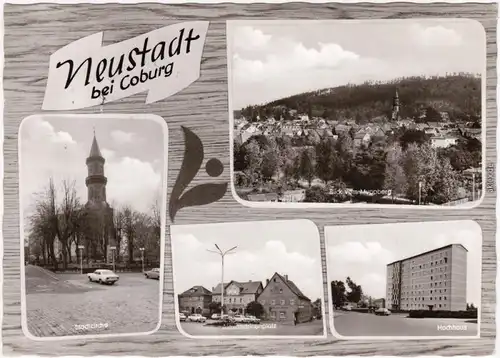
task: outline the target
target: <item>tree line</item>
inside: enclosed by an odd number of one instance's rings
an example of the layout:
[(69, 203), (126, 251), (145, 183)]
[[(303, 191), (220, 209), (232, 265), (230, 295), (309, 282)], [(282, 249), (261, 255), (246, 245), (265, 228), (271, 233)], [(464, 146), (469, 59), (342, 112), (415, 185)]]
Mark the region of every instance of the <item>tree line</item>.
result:
[(356, 284), (350, 277), (347, 277), (345, 282), (340, 280), (335, 280), (331, 282), (331, 294), (332, 304), (334, 308), (338, 308), (342, 307), (345, 303), (353, 303), (357, 304), (362, 300), (363, 296), (363, 291), (361, 286)]
[[(153, 204), (149, 213), (142, 213), (129, 206), (124, 206), (113, 210), (112, 222), (107, 222), (103, 216), (92, 210), (88, 210), (77, 195), (75, 183), (65, 180), (57, 187), (51, 178), (46, 189), (36, 194), (32, 211), (27, 218), (28, 237), (27, 244), (29, 261), (33, 260), (37, 263), (43, 265), (52, 265), (56, 271), (61, 263), (63, 269), (67, 269), (69, 264), (80, 262), (80, 250), (75, 250), (76, 259), (74, 263), (71, 249), (81, 245), (85, 247), (82, 258), (87, 263), (106, 260), (111, 236), (118, 250), (115, 255), (115, 262), (124, 262), (124, 258), (128, 256), (127, 263), (132, 264), (140, 251), (139, 248), (144, 248), (144, 255), (145, 261), (157, 262), (160, 258), (161, 226), (161, 220), (160, 209), (157, 203)], [(56, 255), (54, 245), (57, 239), (60, 244), (60, 255)]]
[(341, 118), (354, 119), (359, 123), (365, 123), (372, 118), (383, 115), (390, 117), (392, 109), (392, 101), (397, 87), (400, 100), (400, 114), (402, 118), (417, 118), (424, 108), (432, 113), (427, 120), (433, 120), (432, 116), (441, 111), (449, 113), (451, 121), (476, 120), (481, 112), (481, 77), (477, 75), (461, 73), (444, 76), (425, 77), (423, 76), (405, 77), (386, 82), (377, 82), (371, 81), (358, 85), (348, 85), (298, 94), (261, 105), (247, 106), (241, 110), (241, 115), (253, 121), (273, 117), (278, 120), (289, 120), (294, 117), (289, 110), (294, 110), (312, 117), (321, 117), (328, 120), (335, 120)]
[[(456, 144), (446, 148), (432, 148), (428, 134), (418, 130), (401, 128), (391, 134), (375, 139), (369, 146), (355, 146), (352, 132), (339, 134), (337, 139), (328, 136), (307, 138), (300, 143), (295, 143), (285, 136), (277, 137), (259, 135), (252, 137), (243, 144), (234, 143), (234, 167), (237, 172), (235, 180), (237, 188), (256, 188), (271, 192), (279, 192), (300, 187), (306, 187), (306, 202), (342, 202), (350, 199), (347, 189), (362, 190), (373, 192), (390, 193), (393, 198), (404, 198), (415, 201), (420, 197), (421, 203), (442, 204), (459, 198), (472, 190), (471, 183), (462, 173), (467, 168), (481, 166), (482, 143), (475, 138), (460, 138)], [(317, 179), (321, 181), (321, 185), (311, 185)]]

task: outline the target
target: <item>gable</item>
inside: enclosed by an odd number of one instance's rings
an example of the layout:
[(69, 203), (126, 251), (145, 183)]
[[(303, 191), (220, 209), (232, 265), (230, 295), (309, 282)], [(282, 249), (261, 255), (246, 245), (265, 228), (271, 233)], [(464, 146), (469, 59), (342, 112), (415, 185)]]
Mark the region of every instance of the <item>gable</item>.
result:
[(240, 293), (240, 286), (238, 285), (234, 282), (233, 282), (227, 286), (225, 290), (225, 293), (228, 295), (239, 295)]
[(292, 291), (290, 287), (286, 284), (283, 278), (279, 275), (275, 273), (266, 286), (261, 294), (262, 295), (267, 295), (271, 296), (278, 295), (289, 296), (293, 296), (298, 297), (296, 293)]

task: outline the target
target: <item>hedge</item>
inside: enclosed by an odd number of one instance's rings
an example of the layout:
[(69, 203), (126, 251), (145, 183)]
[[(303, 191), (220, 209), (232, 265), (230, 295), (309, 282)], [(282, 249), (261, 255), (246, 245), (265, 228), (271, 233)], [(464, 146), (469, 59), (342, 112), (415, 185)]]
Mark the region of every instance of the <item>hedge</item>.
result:
[(408, 313), (410, 318), (445, 318), (468, 319), (477, 319), (478, 315), (477, 310), (461, 311), (454, 311), (432, 310), (412, 310)]

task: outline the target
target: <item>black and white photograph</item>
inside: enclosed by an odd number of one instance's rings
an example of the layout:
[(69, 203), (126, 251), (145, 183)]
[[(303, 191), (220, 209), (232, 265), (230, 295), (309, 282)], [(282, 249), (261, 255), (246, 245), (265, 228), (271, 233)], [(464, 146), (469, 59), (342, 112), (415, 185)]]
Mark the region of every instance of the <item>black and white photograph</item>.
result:
[(171, 230), (174, 282), (177, 327), (185, 335), (195, 338), (215, 338), (229, 336), (238, 336), (248, 338), (277, 338), (284, 337), (317, 338), (326, 336), (326, 322), (323, 311), (324, 296), (319, 233), (315, 224), (308, 220), (291, 220), (287, 221), (261, 221), (234, 223), (194, 225), (172, 225)]
[(121, 334), (148, 334), (159, 328), (161, 316), (165, 212), (167, 133), (166, 124), (162, 118), (150, 115), (38, 115), (27, 117), (19, 129), (21, 225), (24, 256), (21, 260), (23, 320), (23, 331), (29, 338), (40, 339), (82, 336), (88, 337)]
[(479, 337), (481, 295), (482, 229), (475, 221), (448, 221), (324, 227), (327, 247), (328, 278), (332, 313), (330, 323), (334, 335), (344, 338), (379, 338), (383, 339), (430, 338), (470, 338)]
[(320, 203), (423, 206), (427, 208), (473, 207), (478, 205), (483, 195), (483, 102), (486, 41), (483, 27), (479, 22), (463, 19), (407, 19), (403, 20), (321, 21), (228, 21), (229, 104), (231, 115), (233, 183), (233, 195), (252, 206), (268, 203)]

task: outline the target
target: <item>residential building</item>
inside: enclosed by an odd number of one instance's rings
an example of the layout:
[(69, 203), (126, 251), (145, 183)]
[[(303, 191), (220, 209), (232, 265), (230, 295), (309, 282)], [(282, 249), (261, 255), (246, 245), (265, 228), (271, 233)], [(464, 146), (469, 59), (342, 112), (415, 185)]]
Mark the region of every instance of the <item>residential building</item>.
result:
[(435, 136), (431, 137), (431, 146), (435, 148), (446, 148), (457, 143), (458, 138), (453, 136), (446, 136), (442, 135), (444, 136)]
[(452, 244), (391, 263), (387, 265), (387, 277), (386, 298), (387, 308), (394, 310), (436, 310), (457, 311), (466, 309), (466, 298), (467, 250), (462, 244)]
[(376, 299), (372, 301), (372, 305), (376, 307), (377, 308), (386, 308), (386, 300), (383, 298), (379, 298), (381, 299)]
[[(230, 311), (244, 314), (247, 306), (251, 302), (256, 301), (258, 297), (263, 291), (263, 284), (259, 281), (238, 282), (234, 280), (224, 284), (224, 305), (228, 313)], [(221, 283), (212, 289), (212, 302), (221, 302)]]
[(208, 310), (209, 306), (212, 301), (212, 294), (209, 290), (202, 286), (193, 286), (193, 287), (178, 295), (179, 311), (182, 312), (187, 312), (191, 314), (196, 313), (200, 314), (204, 311)]
[(263, 291), (258, 297), (258, 301), (264, 308), (264, 317), (267, 319), (288, 322), (293, 322), (295, 317), (298, 323), (310, 321), (313, 316), (313, 305), (310, 299), (302, 293), (293, 281), (289, 280), (288, 275), (282, 275), (275, 273), (271, 278), (266, 280), (266, 285)]

